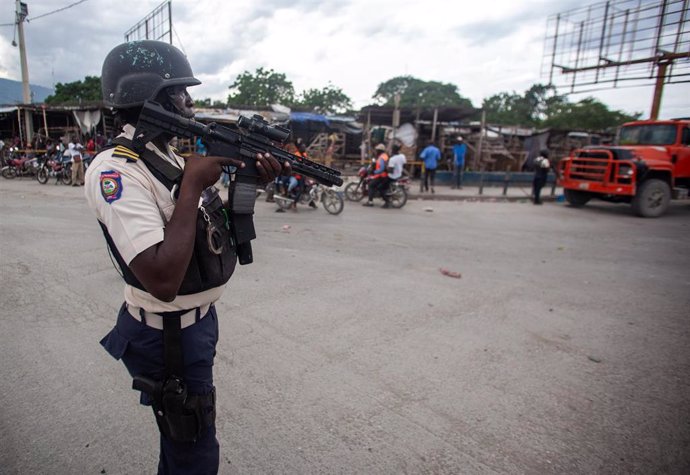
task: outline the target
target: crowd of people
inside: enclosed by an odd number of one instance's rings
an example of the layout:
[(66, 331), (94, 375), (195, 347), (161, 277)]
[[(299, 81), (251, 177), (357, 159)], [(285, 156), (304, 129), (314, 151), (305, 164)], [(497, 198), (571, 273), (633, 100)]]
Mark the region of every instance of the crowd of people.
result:
[(99, 151), (111, 145), (112, 137), (106, 138), (100, 134), (81, 136), (65, 134), (57, 139), (49, 138), (37, 134), (32, 141), (23, 141), (18, 137), (0, 141), (0, 154), (4, 165), (8, 158), (14, 155), (27, 159), (32, 159), (44, 155), (46, 159), (71, 164), (72, 186), (84, 186), (84, 171)]

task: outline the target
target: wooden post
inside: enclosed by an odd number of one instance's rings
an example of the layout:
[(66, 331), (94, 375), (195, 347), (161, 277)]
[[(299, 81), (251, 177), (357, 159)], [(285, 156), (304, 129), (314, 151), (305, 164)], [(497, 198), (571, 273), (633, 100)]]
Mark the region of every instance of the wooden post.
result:
[(46, 114), (45, 105), (42, 105), (42, 111), (44, 126), (46, 138), (46, 141), (49, 137), (49, 134), (47, 120)]
[(437, 119), (438, 117), (438, 110), (436, 107), (434, 110), (432, 125), (432, 132), (431, 139), (434, 143), (436, 140)]
[(400, 124), (400, 112), (399, 108), (400, 98), (400, 94), (396, 93), (394, 97), (394, 110), (392, 120), (392, 124), (393, 130), (390, 146), (388, 149), (390, 153), (392, 149), (392, 145), (395, 143), (396, 135), (396, 131)]
[(371, 114), (370, 110), (367, 113), (367, 118), (366, 127), (362, 135), (362, 143), (360, 148), (361, 164), (364, 165), (368, 160), (370, 140)]
[(23, 141), (22, 124), (21, 116), (22, 118), (22, 109), (18, 107), (17, 109), (18, 127), (20, 142), (20, 148), (24, 147)]
[(483, 142), (485, 126), (486, 115), (485, 110), (482, 110), (481, 122), (480, 129), (480, 134), (475, 161), (475, 169), (481, 168), (483, 172), (483, 167), (481, 166), (482, 158), (482, 154)]

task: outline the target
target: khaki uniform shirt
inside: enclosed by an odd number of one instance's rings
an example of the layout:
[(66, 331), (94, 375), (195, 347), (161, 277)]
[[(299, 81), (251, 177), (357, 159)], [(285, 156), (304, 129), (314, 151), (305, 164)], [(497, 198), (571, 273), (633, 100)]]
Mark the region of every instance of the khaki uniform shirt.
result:
[[(142, 160), (130, 161), (113, 155), (118, 153), (115, 147), (99, 153), (85, 174), (85, 195), (89, 206), (95, 213), (97, 220), (104, 224), (124, 261), (128, 264), (141, 252), (163, 241), (165, 227), (171, 218), (175, 206), (169, 190), (152, 175)], [(188, 309), (213, 303), (221, 297), (225, 285), (194, 294), (177, 296), (172, 302), (162, 302), (146, 292), (125, 283), (124, 299), (127, 304), (145, 309), (150, 312), (162, 312)], [(146, 147), (182, 170), (184, 166), (184, 160), (173, 152), (168, 145), (164, 152), (149, 143)], [(120, 137), (132, 139), (135, 127), (126, 124)]]

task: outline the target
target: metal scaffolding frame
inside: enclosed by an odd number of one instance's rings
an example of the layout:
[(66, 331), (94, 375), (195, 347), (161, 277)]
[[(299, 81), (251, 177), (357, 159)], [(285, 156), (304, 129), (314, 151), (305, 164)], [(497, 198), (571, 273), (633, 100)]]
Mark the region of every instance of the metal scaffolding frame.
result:
[(656, 85), (652, 109), (652, 118), (656, 118), (664, 84), (690, 82), (690, 23), (689, 0), (610, 0), (548, 16), (544, 45), (541, 75), (559, 89), (565, 89), (572, 93), (619, 87), (624, 82), (629, 86)]
[(148, 40), (154, 40), (166, 41), (172, 45), (172, 13), (171, 0), (166, 0), (152, 11), (124, 34), (126, 42), (148, 39)]

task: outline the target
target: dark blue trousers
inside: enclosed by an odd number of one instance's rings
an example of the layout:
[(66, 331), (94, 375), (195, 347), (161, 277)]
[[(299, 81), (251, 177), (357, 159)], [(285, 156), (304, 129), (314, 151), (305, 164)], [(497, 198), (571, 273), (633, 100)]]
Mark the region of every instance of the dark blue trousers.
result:
[[(101, 341), (101, 345), (116, 359), (121, 359), (131, 376), (146, 376), (156, 380), (163, 379), (165, 366), (163, 348), (163, 331), (148, 326), (132, 317), (123, 304), (119, 312), (116, 325)], [(214, 389), (212, 370), (218, 336), (218, 322), (215, 307), (211, 306), (207, 315), (196, 323), (182, 330), (182, 349), (184, 361), (184, 378), (190, 394), (208, 394)], [(215, 425), (209, 427), (207, 433), (194, 443), (185, 443), (173, 442), (161, 434), (158, 474), (217, 474), (219, 465), (219, 446), (216, 436)], [(140, 403), (146, 405), (152, 404), (147, 394), (141, 393)]]

